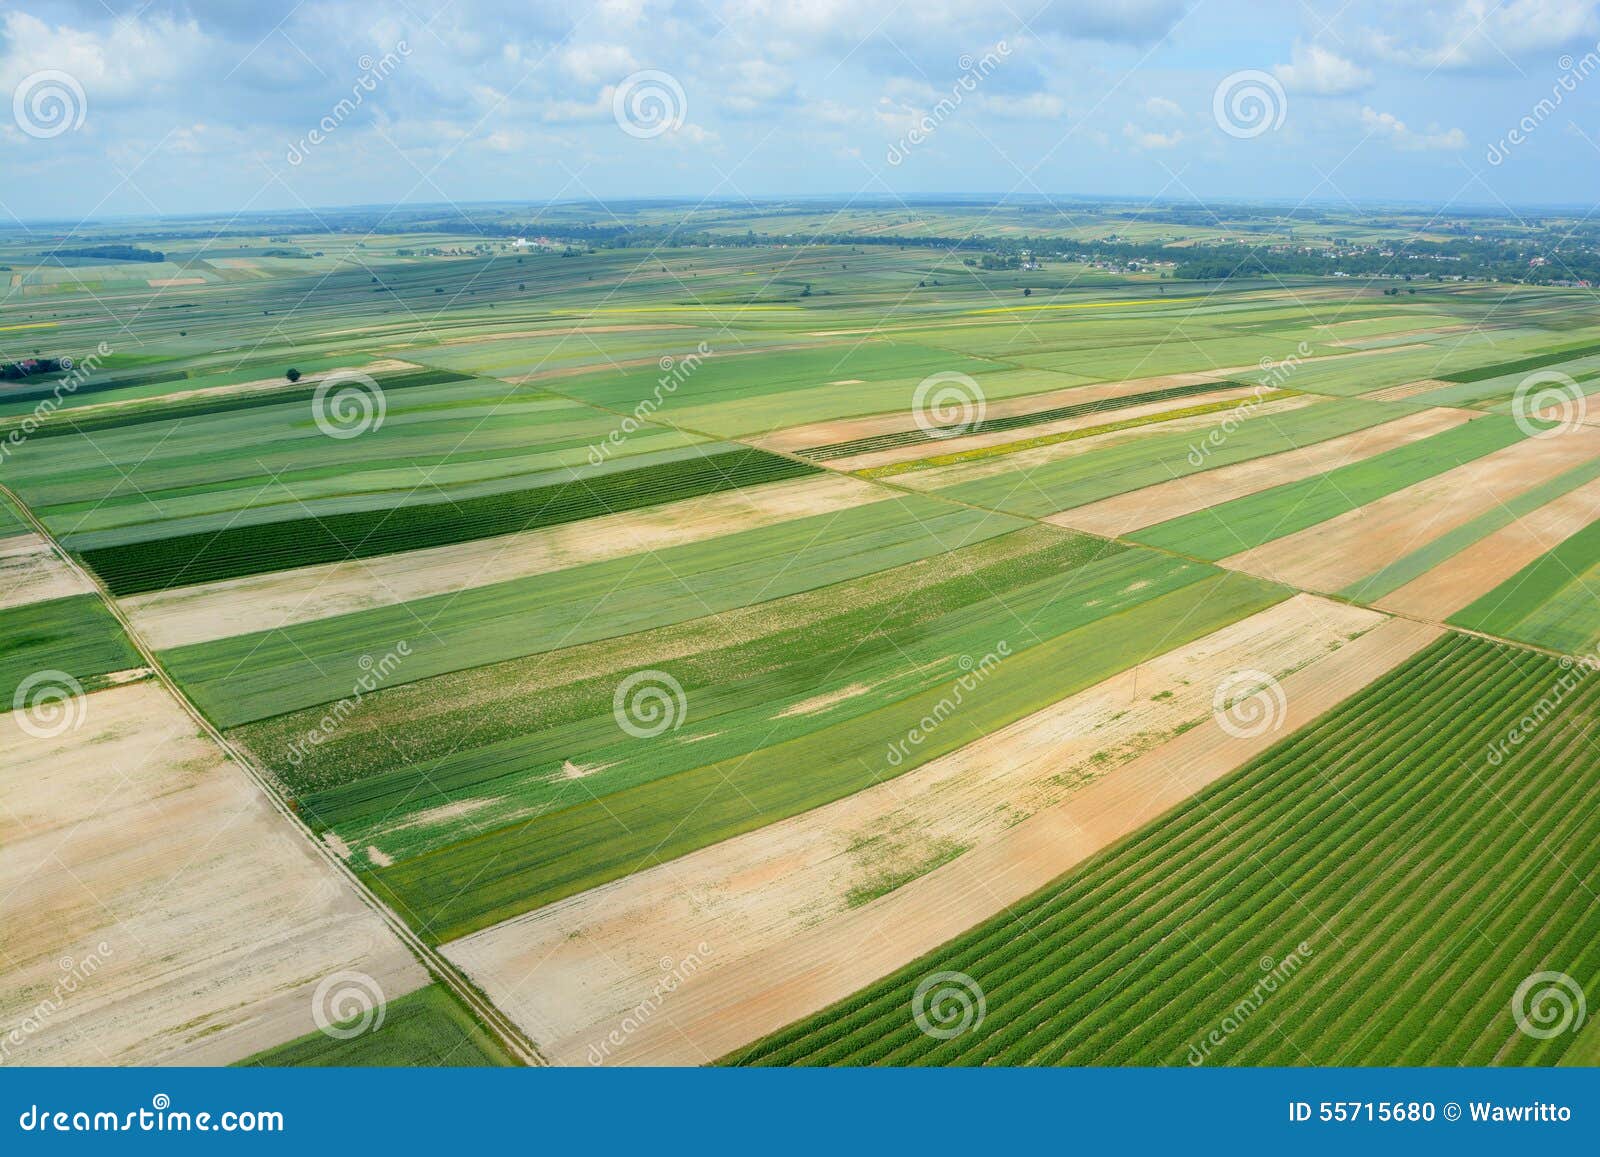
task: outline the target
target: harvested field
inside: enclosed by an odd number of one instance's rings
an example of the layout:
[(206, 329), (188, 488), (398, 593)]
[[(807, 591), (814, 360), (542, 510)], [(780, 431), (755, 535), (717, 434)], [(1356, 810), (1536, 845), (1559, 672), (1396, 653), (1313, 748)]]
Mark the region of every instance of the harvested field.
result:
[(61, 558), (45, 540), (30, 533), (0, 539), (0, 609), (93, 592), (93, 586)]
[[(1283, 683), (1287, 706), (1282, 728), (1248, 738), (1230, 734), (1213, 724), (1203, 724), (1137, 758), (1061, 803), (1024, 821), (989, 843), (890, 894), (712, 975), (716, 984), (686, 986), (647, 1024), (607, 1057), (612, 1064), (698, 1064), (733, 1052), (803, 1016), (841, 1000), (1035, 892), (1061, 874), (1229, 774), (1281, 738), (1355, 694), (1437, 637), (1438, 630), (1394, 619)], [(570, 1044), (567, 1055), (586, 1056), (589, 1040)]]
[(693, 981), (694, 989), (717, 984), (721, 970), (826, 922), (935, 868), (941, 855), (1003, 839), (1011, 827), (1119, 771), (1124, 762), (1209, 718), (1214, 688), (1229, 672), (1249, 665), (1280, 678), (1330, 657), (1357, 635), (1383, 622), (1381, 615), (1308, 596), (1299, 596), (1140, 665), (961, 747), (901, 778), (455, 941), (446, 950), (560, 1063), (583, 1063), (582, 1047), (650, 996), (664, 958), (674, 958), (702, 941), (711, 947)]
[(1471, 413), (1440, 408), (1401, 416), (1391, 422), (1305, 447), (1146, 487), (1045, 517), (1047, 522), (1093, 533), (1116, 537), (1291, 481), (1310, 477), (1452, 429), (1472, 419)]
[[(313, 990), (329, 974), (349, 969), (371, 976), (391, 999), (423, 986), (427, 975), (379, 919), (269, 804), (257, 787), (221, 755), (158, 684), (144, 683), (101, 691), (78, 700), (81, 724), (51, 739), (23, 733), (18, 711), (0, 719), (0, 747), (11, 753), (0, 776), (0, 892), (8, 897), (0, 922), (7, 957), (0, 992), (0, 1038), (31, 1017), (38, 1027), (10, 1049), (25, 1064), (217, 1064), (237, 1060), (313, 1031)], [(78, 973), (71, 992), (62, 996), (65, 973)]]
[(1222, 560), (1223, 565), (1311, 590), (1338, 591), (1426, 542), (1539, 484), (1600, 454), (1600, 432), (1581, 428), (1556, 438), (1528, 439), (1309, 528)]

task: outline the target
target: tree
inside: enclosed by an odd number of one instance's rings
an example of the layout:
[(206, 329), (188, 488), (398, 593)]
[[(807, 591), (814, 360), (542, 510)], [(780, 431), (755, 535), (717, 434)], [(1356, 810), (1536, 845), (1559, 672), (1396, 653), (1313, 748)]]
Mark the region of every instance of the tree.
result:
[(1023, 294), (1024, 297), (1030, 297), (1032, 292), (1031, 288), (1025, 288)]
[(296, 368), (289, 368), (286, 373), (286, 378), (291, 383), (297, 382), (302, 376), (301, 372)]

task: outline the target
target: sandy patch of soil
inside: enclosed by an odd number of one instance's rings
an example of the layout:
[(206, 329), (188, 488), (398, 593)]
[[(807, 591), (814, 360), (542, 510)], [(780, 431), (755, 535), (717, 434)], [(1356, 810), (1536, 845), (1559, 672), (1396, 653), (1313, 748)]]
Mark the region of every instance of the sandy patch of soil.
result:
[[(661, 1012), (675, 1021), (679, 999), (690, 998), (715, 1022), (719, 1006), (738, 1018), (755, 961), (776, 959), (791, 968), (788, 944), (824, 940), (818, 959), (835, 959), (855, 937), (860, 913), (894, 911), (906, 893), (980, 854), (1005, 865), (1008, 853), (994, 852), (1051, 811), (1103, 792), (1139, 765), (1139, 758), (1186, 729), (1221, 732), (1210, 719), (1217, 682), (1239, 667), (1260, 668), (1284, 680), (1286, 690), (1310, 678), (1312, 689), (1338, 677), (1315, 674), (1331, 664), (1343, 671), (1346, 652), (1371, 649), (1351, 636), (1388, 622), (1375, 613), (1303, 594), (1081, 692), (894, 780), (780, 823), (723, 842), (452, 943), (445, 950), (559, 1063), (591, 1063), (590, 1050), (651, 994), (662, 975), (661, 961), (697, 956), (696, 975)], [(692, 1036), (687, 1043), (660, 1039), (635, 1055), (631, 1038), (621, 1058), (684, 1063), (711, 1059), (739, 1043), (705, 1043)], [(976, 922), (1000, 907), (976, 897), (965, 923)], [(872, 926), (898, 924), (891, 915), (874, 917)], [(792, 1015), (811, 1010), (802, 996)], [(1182, 798), (1191, 786), (1148, 815)]]
[(1530, 438), (1311, 527), (1222, 560), (1222, 565), (1310, 590), (1336, 592), (1509, 499), (1600, 454), (1600, 430), (1580, 427), (1549, 438)]
[(1440, 621), (1488, 593), (1547, 552), (1600, 517), (1600, 479), (1580, 487), (1523, 516), (1448, 559), (1441, 564), (1377, 601), (1377, 606), (1400, 613)]
[(0, 897), (0, 1042), (17, 1027), (21, 1041), (9, 1043), (7, 1062), (32, 1065), (225, 1064), (315, 1030), (312, 995), (323, 978), (345, 969), (371, 976), (390, 1000), (424, 985), (427, 975), (378, 917), (269, 803), (252, 782), (224, 758), (159, 684), (141, 683), (80, 698), (81, 726), (49, 740), (23, 732), (17, 712), (0, 720)]
[(1115, 496), (1047, 517), (1045, 521), (1062, 526), (1115, 537), (1289, 482), (1300, 480), (1432, 436), (1472, 419), (1465, 411), (1439, 408), (1405, 416), (1388, 423), (1297, 449), (1211, 470)]
[(1361, 395), (1369, 400), (1388, 401), (1403, 401), (1424, 393), (1451, 386), (1457, 384), (1435, 379), (1425, 379), (1388, 387)]
[(892, 492), (852, 478), (820, 475), (698, 497), (675, 503), (499, 537), (366, 559), (327, 564), (135, 596), (120, 603), (149, 643), (159, 649), (257, 631), (462, 590), (647, 551), (653, 551), (821, 513), (828, 513), (893, 497)]
[(155, 288), (176, 287), (207, 284), (205, 279), (200, 277), (171, 277), (167, 278), (148, 279), (148, 286)]
[(798, 715), (809, 715), (817, 713), (866, 693), (872, 689), (868, 684), (856, 683), (839, 690), (818, 695), (796, 703), (779, 712), (775, 718), (785, 718)]
[(93, 592), (93, 585), (64, 561), (46, 541), (36, 534), (27, 533), (0, 540), (0, 610), (52, 599)]

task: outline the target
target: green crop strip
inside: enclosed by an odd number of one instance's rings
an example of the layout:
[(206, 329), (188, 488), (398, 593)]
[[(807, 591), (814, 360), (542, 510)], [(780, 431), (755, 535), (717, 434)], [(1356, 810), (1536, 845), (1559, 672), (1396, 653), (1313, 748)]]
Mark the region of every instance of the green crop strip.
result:
[[(1600, 978), (1600, 913), (1584, 883), (1600, 865), (1600, 761), (1585, 736), (1600, 701), (1600, 680), (1483, 639), (1446, 637), (1226, 779), (1068, 873), (1030, 898), (873, 986), (734, 1055), (731, 1062), (761, 1064), (1163, 1064), (1314, 1065), (1550, 1064), (1579, 1038), (1570, 1033), (1542, 1040), (1517, 1032), (1508, 1005), (1518, 979), (1540, 968), (1558, 968), (1586, 987)], [(915, 988), (936, 970), (963, 973), (986, 995), (983, 1023), (945, 1041), (918, 1032), (910, 1011)], [(1237, 1011), (1260, 979), (1292, 958), (1294, 965), (1256, 1005)], [(1504, 737), (1537, 703), (1555, 700), (1514, 747)]]
[(757, 450), (739, 449), (640, 468), (588, 476), (534, 489), (442, 502), (280, 521), (82, 551), (81, 558), (120, 596), (321, 563), (367, 557), (512, 533), (816, 472), (819, 468)]

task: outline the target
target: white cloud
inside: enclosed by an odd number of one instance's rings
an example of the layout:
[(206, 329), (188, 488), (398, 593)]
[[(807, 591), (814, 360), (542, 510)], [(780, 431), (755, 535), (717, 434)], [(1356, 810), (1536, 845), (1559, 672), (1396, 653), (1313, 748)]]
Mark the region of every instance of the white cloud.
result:
[(1181, 106), (1174, 101), (1160, 96), (1152, 96), (1144, 102), (1142, 107), (1150, 114), (1160, 118), (1171, 119), (1182, 119), (1185, 115)]
[(1291, 63), (1277, 65), (1272, 70), (1287, 90), (1325, 96), (1345, 95), (1369, 87), (1374, 80), (1371, 71), (1319, 45), (1305, 45), (1297, 42), (1292, 50)]
[(978, 102), (982, 110), (997, 116), (1016, 119), (1057, 120), (1066, 114), (1066, 103), (1061, 97), (1049, 93), (1039, 92), (1020, 96), (983, 94)]
[(1139, 149), (1156, 150), (1173, 148), (1184, 140), (1184, 132), (1175, 129), (1169, 132), (1163, 132), (1144, 129), (1132, 123), (1124, 125), (1123, 135)]
[(1549, 52), (1600, 35), (1600, 16), (1593, 0), (1457, 0), (1452, 3), (1430, 5), (1420, 13), (1419, 26), (1414, 32), (1370, 31), (1365, 34), (1366, 50), (1381, 59), (1423, 69), (1512, 68), (1512, 62), (1538, 52)]
[(617, 82), (638, 69), (636, 59), (625, 45), (607, 43), (573, 44), (562, 51), (559, 62), (564, 71), (582, 84), (588, 85)]
[(1363, 126), (1374, 136), (1390, 141), (1395, 147), (1409, 150), (1458, 149), (1465, 147), (1467, 140), (1463, 130), (1456, 128), (1441, 131), (1436, 126), (1426, 133), (1415, 132), (1393, 114), (1377, 111), (1369, 106), (1362, 109), (1361, 118)]

